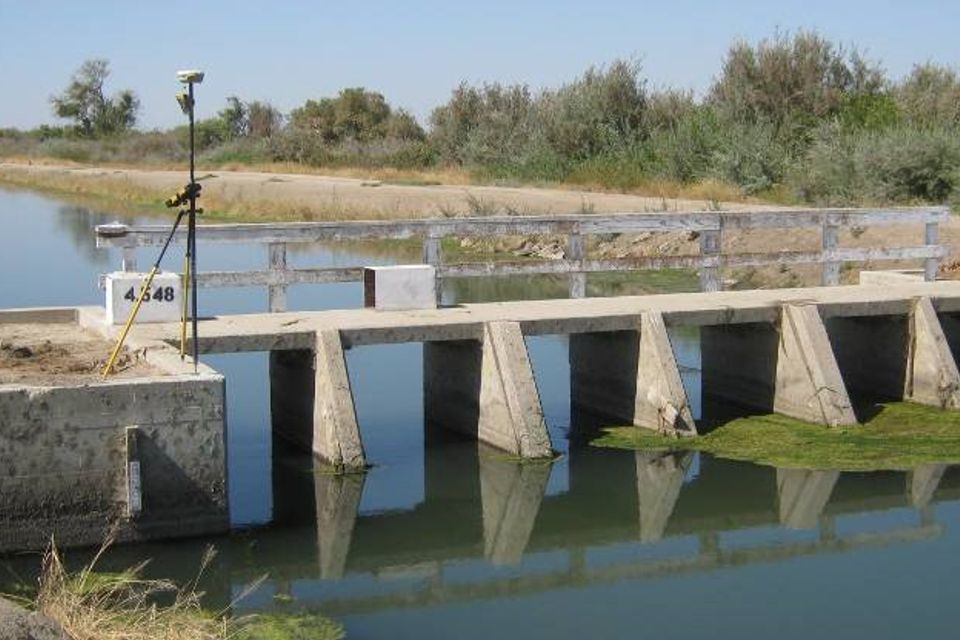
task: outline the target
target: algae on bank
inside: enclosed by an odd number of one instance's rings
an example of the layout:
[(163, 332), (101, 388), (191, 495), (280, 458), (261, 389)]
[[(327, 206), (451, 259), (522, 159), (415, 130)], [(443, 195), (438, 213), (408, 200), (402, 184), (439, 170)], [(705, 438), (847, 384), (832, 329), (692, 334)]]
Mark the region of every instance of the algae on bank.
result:
[(692, 438), (675, 439), (636, 427), (618, 427), (606, 429), (603, 435), (591, 443), (596, 446), (640, 450), (687, 450), (702, 451), (719, 457), (781, 467), (851, 471), (907, 470), (926, 463), (960, 463), (960, 411), (948, 411), (906, 402), (893, 402), (874, 406), (876, 412), (864, 424), (842, 428), (830, 428), (775, 414), (754, 416), (732, 420), (703, 435)]

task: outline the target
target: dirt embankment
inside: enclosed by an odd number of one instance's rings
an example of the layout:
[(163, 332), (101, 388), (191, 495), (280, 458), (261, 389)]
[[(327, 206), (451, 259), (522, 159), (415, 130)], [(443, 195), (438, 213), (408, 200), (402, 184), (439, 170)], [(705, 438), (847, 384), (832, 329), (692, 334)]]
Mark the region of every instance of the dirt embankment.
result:
[[(697, 200), (549, 188), (448, 185), (394, 184), (385, 181), (311, 175), (237, 171), (198, 171), (198, 177), (203, 187), (201, 203), (214, 217), (250, 220), (287, 220), (403, 219), (408, 218), (502, 215), (677, 211), (705, 210), (718, 207), (728, 210), (755, 208), (777, 208), (768, 205)], [(0, 182), (72, 193), (116, 198), (130, 202), (161, 202), (185, 184), (185, 171), (94, 168), (0, 162)]]
[[(101, 372), (114, 345), (93, 333), (73, 324), (0, 324), (0, 384), (61, 385), (81, 384), (99, 381)], [(144, 361), (143, 354), (124, 349), (111, 377), (136, 377), (163, 374)]]
[[(432, 217), (637, 212), (672, 212), (704, 210), (786, 210), (790, 208), (761, 203), (723, 202), (549, 188), (406, 184), (343, 177), (242, 171), (198, 172), (204, 188), (201, 203), (208, 211), (205, 221), (221, 221), (406, 219)], [(0, 182), (73, 194), (96, 196), (111, 202), (138, 204), (160, 202), (183, 185), (186, 177), (182, 171), (74, 167), (44, 164), (34, 165), (0, 162)], [(699, 248), (696, 233), (645, 233), (591, 238), (587, 253), (593, 258), (631, 258), (698, 254)], [(726, 232), (723, 242), (724, 254), (818, 251), (822, 243), (818, 229), (781, 229)], [(556, 259), (564, 257), (564, 239), (547, 237), (491, 240), (464, 239), (459, 246), (466, 259), (482, 259), (491, 255)], [(742, 288), (799, 286), (819, 283), (818, 265), (785, 265), (760, 268), (749, 267), (727, 270), (725, 286)], [(846, 229), (840, 237), (840, 247), (884, 247), (915, 246), (923, 243), (923, 228), (919, 225)], [(942, 273), (949, 276), (960, 273), (960, 224), (953, 217), (941, 227), (941, 241), (948, 249)], [(845, 282), (855, 281), (860, 268), (898, 268), (919, 265), (916, 261), (901, 263), (884, 262), (847, 267), (841, 275)]]

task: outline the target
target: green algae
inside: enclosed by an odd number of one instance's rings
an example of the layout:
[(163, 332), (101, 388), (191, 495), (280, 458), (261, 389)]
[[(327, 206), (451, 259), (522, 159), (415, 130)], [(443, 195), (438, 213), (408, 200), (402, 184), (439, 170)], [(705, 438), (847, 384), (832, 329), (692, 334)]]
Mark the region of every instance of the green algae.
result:
[(640, 450), (702, 451), (718, 457), (780, 467), (850, 471), (905, 470), (929, 463), (960, 463), (960, 411), (947, 411), (911, 403), (899, 402), (875, 405), (874, 414), (861, 425), (838, 428), (830, 428), (774, 414), (734, 419), (698, 437), (676, 439), (635, 427), (617, 427), (608, 429), (591, 443), (596, 446)]

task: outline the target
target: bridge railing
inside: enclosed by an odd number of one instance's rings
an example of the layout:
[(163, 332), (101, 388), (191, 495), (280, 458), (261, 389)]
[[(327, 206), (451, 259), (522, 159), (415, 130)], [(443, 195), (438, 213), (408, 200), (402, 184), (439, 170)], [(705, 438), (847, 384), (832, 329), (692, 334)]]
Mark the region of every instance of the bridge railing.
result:
[[(289, 285), (362, 281), (362, 267), (294, 268), (286, 264), (289, 245), (358, 240), (422, 240), (422, 262), (435, 266), (438, 278), (548, 274), (563, 274), (569, 277), (571, 298), (585, 296), (587, 273), (626, 272), (649, 269), (690, 268), (698, 270), (702, 291), (716, 291), (721, 289), (720, 269), (728, 267), (810, 264), (822, 264), (822, 285), (839, 285), (841, 265), (848, 262), (922, 260), (926, 280), (934, 280), (945, 251), (939, 242), (939, 225), (950, 213), (946, 207), (847, 209), (721, 212), (590, 214), (535, 216), (499, 216), (468, 218), (302, 223), (215, 224), (198, 226), (198, 240), (205, 243), (259, 244), (267, 246), (265, 269), (240, 271), (209, 271), (198, 273), (198, 286), (211, 287), (267, 286), (271, 312), (286, 309), (286, 290)], [(566, 237), (564, 256), (559, 259), (444, 263), (441, 245), (442, 239), (537, 235)], [(603, 234), (634, 234), (643, 233), (693, 232), (699, 235), (699, 254), (618, 258), (590, 258), (586, 238)], [(724, 233), (733, 230), (782, 229), (787, 233), (819, 227), (822, 240), (819, 251), (780, 251), (757, 253), (728, 253), (723, 250)], [(122, 270), (136, 271), (135, 248), (161, 245), (169, 232), (169, 225), (132, 226), (112, 224), (96, 226), (97, 247), (120, 247), (123, 256)], [(884, 247), (840, 247), (840, 229), (864, 229), (871, 226), (911, 224), (923, 227), (923, 242), (912, 246)], [(186, 231), (180, 230), (174, 241), (185, 243)]]

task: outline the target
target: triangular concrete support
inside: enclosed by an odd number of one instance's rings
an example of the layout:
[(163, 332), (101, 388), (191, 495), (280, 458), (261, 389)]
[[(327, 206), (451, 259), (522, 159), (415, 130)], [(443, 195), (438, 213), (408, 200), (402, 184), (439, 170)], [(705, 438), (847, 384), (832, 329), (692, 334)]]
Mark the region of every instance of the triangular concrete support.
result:
[(438, 429), (447, 429), (461, 433), (514, 455), (525, 458), (551, 458), (553, 453), (529, 356), (519, 322), (503, 321), (484, 324), (482, 340), (464, 340), (429, 342), (424, 344), (424, 413), (428, 432)]
[(773, 408), (775, 412), (806, 421), (832, 426), (854, 425), (857, 421), (825, 328), (816, 306), (787, 304), (782, 306)]
[(777, 468), (776, 473), (778, 496), (779, 518), (782, 526), (793, 529), (807, 529), (816, 527), (820, 516), (828, 501), (839, 476), (839, 471), (824, 471), (797, 469)]
[(479, 440), (524, 458), (538, 458), (551, 457), (553, 453), (529, 356), (519, 324), (515, 322), (495, 322), (484, 325), (478, 433)]
[(546, 488), (552, 467), (550, 462), (527, 462), (523, 463), (497, 458), (495, 453), (481, 451), (479, 455), (479, 466), (485, 554), (486, 558), (496, 565), (512, 565), (520, 561), (528, 543)]
[(635, 455), (636, 464), (639, 516), (640, 541), (646, 543), (658, 542), (662, 538), (674, 509), (681, 490), (686, 473), (692, 462), (694, 454), (690, 452), (679, 454), (637, 451)]
[(316, 334), (315, 365), (315, 384), (313, 452), (336, 469), (343, 470), (359, 470), (367, 466), (357, 421), (351, 387), (339, 330), (323, 330)]
[(316, 464), (314, 473), (318, 548), (320, 575), (322, 579), (337, 579), (343, 577), (363, 489), (365, 473), (341, 474), (323, 464)]
[(939, 320), (929, 298), (923, 297), (914, 302), (909, 324), (910, 330), (910, 340), (904, 390), (904, 399), (923, 404), (953, 409), (960, 408), (960, 373), (950, 349)]
[(908, 495), (911, 505), (916, 508), (924, 508), (931, 502), (945, 472), (949, 465), (943, 464), (924, 464), (906, 473)]
[(635, 409), (633, 424), (677, 435), (696, 435), (697, 431), (675, 357), (661, 313), (649, 312), (642, 314), (638, 353)]

